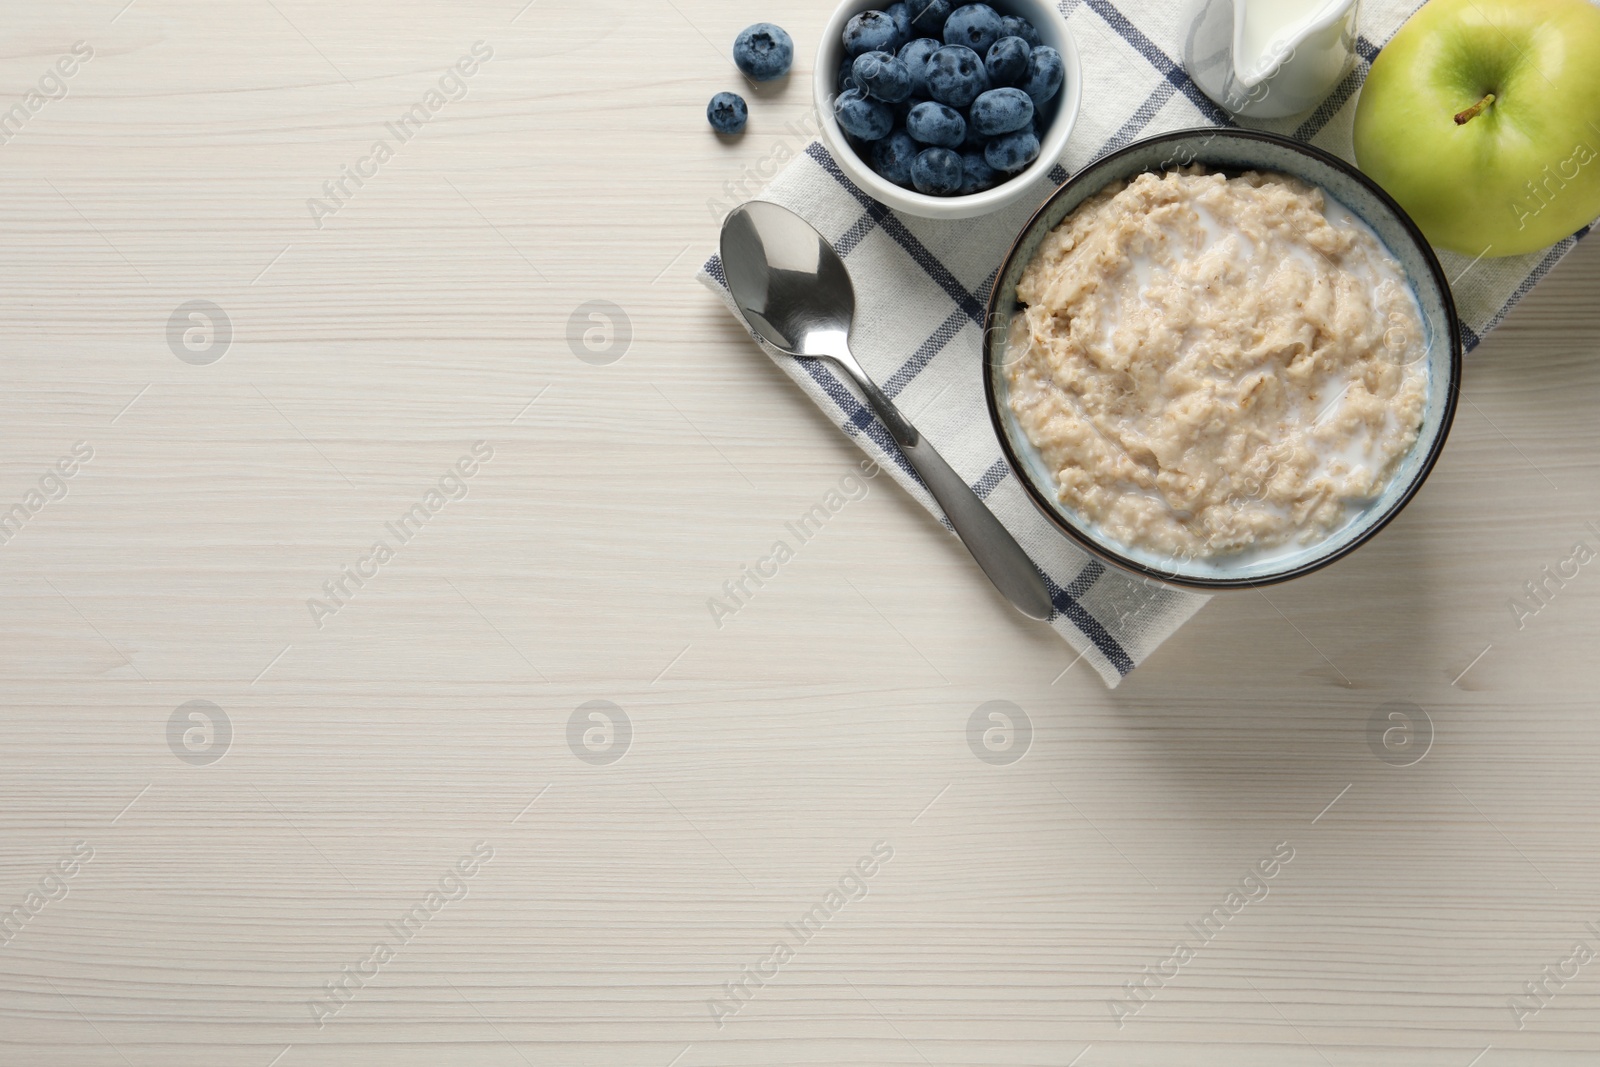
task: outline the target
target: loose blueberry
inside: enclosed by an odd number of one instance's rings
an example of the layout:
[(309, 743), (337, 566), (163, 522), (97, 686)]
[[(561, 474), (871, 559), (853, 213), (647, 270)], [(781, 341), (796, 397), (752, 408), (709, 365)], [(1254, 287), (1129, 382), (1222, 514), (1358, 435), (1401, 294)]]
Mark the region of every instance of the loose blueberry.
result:
[(912, 163), (923, 148), (905, 130), (896, 130), (884, 138), (873, 143), (871, 150), (872, 163), (875, 170), (886, 179), (900, 186), (909, 187), (912, 183)]
[(913, 32), (923, 36), (940, 37), (945, 23), (950, 15), (953, 7), (951, 0), (912, 0), (913, 12), (911, 23)]
[(964, 45), (946, 45), (933, 52), (928, 58), (926, 72), (929, 94), (932, 98), (953, 107), (962, 108), (969, 106), (981, 93), (990, 88), (987, 73), (979, 54)]
[(707, 108), (707, 120), (718, 134), (731, 135), (741, 132), (745, 126), (748, 118), (748, 108), (745, 100), (739, 95), (729, 92), (719, 92), (711, 98)]
[(952, 13), (943, 28), (943, 38), (946, 44), (967, 46), (982, 56), (1003, 34), (1003, 23), (998, 13), (989, 5), (980, 3), (962, 5)]
[(1065, 76), (1064, 64), (1060, 55), (1054, 48), (1042, 45), (1033, 49), (1030, 55), (1027, 78), (1021, 87), (1032, 99), (1036, 107), (1053, 98), (1063, 87)]
[(909, 97), (912, 92), (912, 78), (908, 69), (896, 56), (888, 52), (868, 52), (856, 57), (853, 66), (852, 79), (855, 86), (874, 99), (888, 103), (897, 103)]
[(836, 98), (834, 106), (836, 121), (847, 133), (864, 141), (877, 141), (889, 134), (894, 124), (894, 114), (888, 106), (865, 96), (859, 89), (853, 88), (842, 93)]
[(837, 78), (837, 91), (842, 92), (854, 88), (858, 88), (853, 77), (853, 59), (847, 56), (841, 63)]
[(1040, 152), (1040, 141), (1030, 129), (1004, 135), (990, 142), (984, 152), (986, 162), (996, 170), (1010, 174), (1023, 170), (1037, 158)]
[(1026, 19), (1014, 16), (1005, 16), (1001, 18), (1003, 36), (1013, 36), (1021, 38), (1031, 47), (1038, 47), (1042, 42), (1036, 29), (1031, 22)]
[(922, 151), (914, 160), (911, 169), (913, 187), (923, 193), (936, 196), (950, 196), (959, 192), (964, 180), (964, 171), (961, 156), (949, 148), (933, 147)]
[(962, 152), (963, 182), (959, 191), (960, 195), (968, 195), (995, 187), (1001, 176), (987, 162), (981, 151)]
[(970, 107), (970, 121), (979, 134), (990, 138), (1031, 127), (1034, 111), (1032, 100), (1020, 89), (1006, 87), (988, 91), (979, 96)]
[(913, 39), (914, 34), (911, 27), (912, 17), (912, 5), (905, 0), (891, 4), (884, 10), (894, 22), (901, 45)]
[(771, 23), (757, 23), (743, 30), (736, 39), (733, 49), (734, 62), (741, 72), (757, 82), (769, 81), (781, 77), (789, 71), (793, 58), (793, 42), (786, 31)]
[(854, 57), (870, 51), (896, 51), (900, 45), (899, 32), (891, 16), (882, 11), (870, 10), (851, 17), (843, 33), (843, 43), (847, 56)]
[(910, 111), (906, 119), (906, 131), (914, 139), (924, 144), (949, 148), (960, 148), (967, 134), (967, 123), (958, 111), (945, 105), (930, 101), (918, 105)]
[(1014, 36), (1000, 38), (989, 50), (985, 59), (985, 67), (992, 85), (999, 87), (1020, 86), (1027, 79), (1031, 48), (1024, 39)]
[(927, 59), (943, 45), (937, 40), (925, 37), (912, 40), (901, 48), (897, 57), (905, 64), (912, 78), (912, 91), (914, 95), (928, 96), (926, 73)]

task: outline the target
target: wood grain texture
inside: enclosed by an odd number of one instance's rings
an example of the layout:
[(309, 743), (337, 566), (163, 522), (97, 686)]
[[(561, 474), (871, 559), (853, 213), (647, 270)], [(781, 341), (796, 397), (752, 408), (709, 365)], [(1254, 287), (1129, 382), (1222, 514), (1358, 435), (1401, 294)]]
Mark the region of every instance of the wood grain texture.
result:
[[(1600, 1052), (1600, 961), (1580, 968), (1518, 1025), (1509, 1003), (1583, 941), (1600, 951), (1600, 724), (1594, 697), (1600, 578), (1585, 566), (1520, 628), (1510, 602), (1600, 523), (1600, 246), (1581, 246), (1470, 360), (1461, 413), (1441, 465), (1414, 505), (1374, 543), (1332, 569), (1273, 591), (1219, 598), (1117, 691), (1109, 693), (1055, 636), (1013, 615), (956, 544), (886, 480), (846, 508), (719, 630), (705, 605), (859, 458), (692, 280), (715, 232), (706, 202), (800, 144), (811, 49), (830, 5), (798, 0), (758, 11), (729, 0), (314, 4), (299, 0), (114, 0), (8, 8), (0, 99), (21, 98), (80, 39), (95, 55), (0, 151), (1, 512), (81, 441), (95, 454), (0, 550), (7, 612), (0, 619), (0, 910), (52, 894), (0, 947), (0, 1064), (30, 1066), (988, 1064), (1491, 1067), (1593, 1063)], [(791, 82), (753, 95), (749, 134), (725, 145), (704, 131), (704, 100), (737, 82), (719, 43), (757, 16), (784, 23), (800, 45)], [(319, 228), (307, 206), (480, 40), (494, 57)], [(494, 455), (320, 627), (308, 606), (480, 442)], [(167, 321), (193, 299), (223, 307), (234, 333), (223, 358), (202, 366), (175, 357)], [(997, 699), (1023, 708), (1033, 733), (1024, 759), (1002, 767), (975, 758), (968, 722)], [(1369, 722), (1393, 702), (1424, 709), (1434, 736), (1421, 762), (1395, 767), (1369, 744)], [(624, 710), (632, 733), (623, 759), (590, 764), (569, 748), (569, 721), (596, 699)], [(221, 760), (191, 764), (168, 736), (174, 709), (200, 699), (223, 709), (233, 733)], [(596, 299), (624, 309), (632, 342), (607, 366), (575, 357), (568, 318)], [(1186, 939), (1195, 954), (1119, 1024), (1110, 1006)], [(717, 1024), (709, 1008), (783, 939), (794, 953)], [(852, 896), (804, 943), (789, 930), (843, 881)], [(403, 944), (388, 929), (442, 885), (450, 896)], [(1202, 941), (1189, 931), (1238, 889), (1257, 896)], [(356, 965), (372, 971), (341, 1005), (324, 988)], [(1244, 880), (1282, 842), (1294, 856), (1269, 879)], [(48, 878), (79, 841), (94, 853), (69, 879)], [(449, 874), (482, 841), (494, 854), (470, 879)], [(847, 878), (880, 841), (893, 858)]]

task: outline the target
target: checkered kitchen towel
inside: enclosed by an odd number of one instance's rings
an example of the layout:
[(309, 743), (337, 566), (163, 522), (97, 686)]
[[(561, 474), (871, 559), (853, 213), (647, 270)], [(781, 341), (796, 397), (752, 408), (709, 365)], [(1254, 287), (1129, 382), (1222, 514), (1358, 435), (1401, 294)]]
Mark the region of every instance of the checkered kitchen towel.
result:
[[(990, 286), (1009, 241), (1051, 189), (1045, 184), (1005, 212), (972, 220), (936, 221), (893, 213), (854, 186), (820, 143), (813, 143), (759, 195), (802, 214), (828, 237), (849, 264), (859, 300), (852, 346), (859, 361), (990, 506), (1048, 577), (1057, 612), (1051, 623), (1113, 687), (1204, 605), (1206, 596), (1163, 589), (1106, 568), (1061, 536), (1036, 512), (1007, 468), (987, 417), (979, 368), (982, 319)], [(1057, 185), (1096, 158), (1148, 135), (1185, 127), (1236, 124), (1189, 80), (1181, 65), (1182, 29), (1191, 4), (1163, 0), (1061, 0), (1060, 5), (1081, 51), (1084, 80), (1082, 108), (1064, 158), (1047, 179)], [(1587, 230), (1540, 254), (1477, 262), (1443, 251), (1440, 257), (1453, 284), (1468, 348), (1475, 346)], [(1358, 67), (1313, 114), (1300, 120), (1258, 124), (1353, 160), (1352, 127), (1356, 93), (1379, 49), (1420, 5), (1419, 0), (1363, 0)], [(818, 361), (777, 360), (811, 398), (937, 518), (943, 514), (896, 450), (886, 431), (829, 366)], [(719, 260), (713, 256), (699, 277), (731, 305)]]

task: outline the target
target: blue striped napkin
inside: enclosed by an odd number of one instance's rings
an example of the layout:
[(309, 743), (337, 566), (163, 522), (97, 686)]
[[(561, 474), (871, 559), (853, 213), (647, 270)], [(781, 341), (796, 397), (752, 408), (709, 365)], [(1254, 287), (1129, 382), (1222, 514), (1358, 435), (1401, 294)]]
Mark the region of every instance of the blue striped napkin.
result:
[[(758, 195), (797, 212), (821, 229), (850, 266), (859, 305), (851, 344), (858, 360), (989, 505), (1048, 577), (1057, 612), (1051, 624), (1113, 687), (1204, 605), (1208, 597), (1164, 588), (1104, 566), (1064, 538), (1035, 510), (1005, 464), (988, 419), (979, 369), (982, 318), (995, 271), (1012, 238), (1053, 187), (1093, 160), (1143, 137), (1182, 127), (1238, 124), (1191, 83), (1178, 59), (1189, 5), (1163, 0), (1061, 0), (1059, 6), (1083, 55), (1083, 107), (1061, 164), (1015, 207), (976, 220), (935, 221), (894, 213), (854, 186), (820, 142), (811, 144)], [(1476, 260), (1439, 252), (1452, 284), (1470, 351), (1589, 230), (1585, 230), (1548, 250), (1520, 257)], [(1297, 119), (1251, 125), (1302, 139), (1351, 161), (1355, 96), (1378, 50), (1419, 6), (1417, 0), (1366, 0), (1361, 11), (1357, 68), (1313, 114)], [(778, 358), (778, 363), (861, 447), (942, 522), (942, 514), (880, 424), (826, 363)], [(718, 257), (711, 257), (699, 278), (732, 306)]]

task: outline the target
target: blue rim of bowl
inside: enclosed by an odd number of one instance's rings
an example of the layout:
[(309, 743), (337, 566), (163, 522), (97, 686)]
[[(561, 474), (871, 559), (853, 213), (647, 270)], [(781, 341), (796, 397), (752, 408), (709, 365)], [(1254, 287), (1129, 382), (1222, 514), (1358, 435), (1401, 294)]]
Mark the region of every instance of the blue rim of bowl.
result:
[[(1005, 459), (1038, 511), (1093, 556), (1128, 572), (1165, 584), (1203, 591), (1249, 588), (1278, 584), (1317, 571), (1347, 556), (1368, 542), (1402, 512), (1431, 474), (1453, 426), (1462, 375), (1463, 351), (1459, 318), (1448, 279), (1430, 243), (1411, 217), (1373, 179), (1342, 159), (1306, 143), (1264, 131), (1214, 127), (1193, 127), (1143, 138), (1091, 162), (1052, 193), (1021, 228), (999, 266), (987, 304), (982, 359), (986, 405)], [(1097, 169), (1120, 158), (1158, 144), (1189, 139), (1199, 136), (1264, 142), (1287, 148), (1336, 170), (1360, 184), (1393, 214), (1410, 240), (1418, 249), (1440, 295), (1449, 325), (1450, 358), (1439, 430), (1410, 482), (1390, 507), (1347, 544), (1290, 569), (1249, 578), (1206, 578), (1165, 570), (1134, 560), (1068, 520), (1061, 505), (1052, 502), (1035, 483), (1014, 450), (1001, 417), (995, 387), (995, 326), (1002, 321), (998, 306), (1002, 285), (1024, 242), (1057, 200), (1084, 185)], [(1008, 328), (1014, 309), (1006, 309), (1004, 321)], [(1162, 168), (1148, 167), (1136, 173), (1158, 173)], [(1206, 164), (1198, 155), (1191, 163)]]

